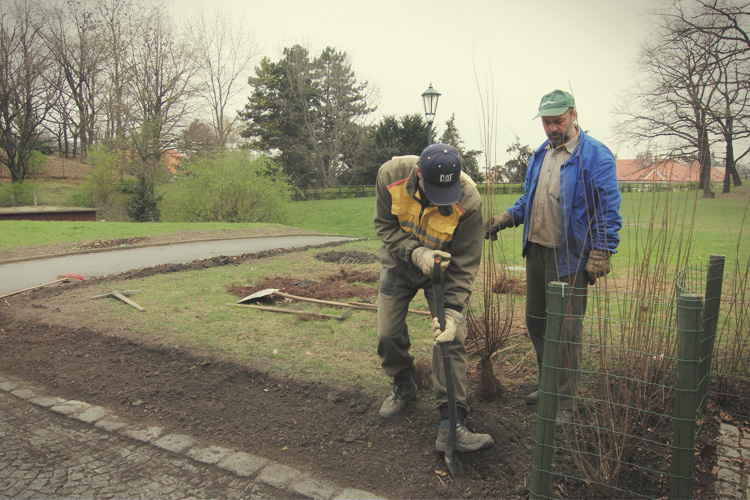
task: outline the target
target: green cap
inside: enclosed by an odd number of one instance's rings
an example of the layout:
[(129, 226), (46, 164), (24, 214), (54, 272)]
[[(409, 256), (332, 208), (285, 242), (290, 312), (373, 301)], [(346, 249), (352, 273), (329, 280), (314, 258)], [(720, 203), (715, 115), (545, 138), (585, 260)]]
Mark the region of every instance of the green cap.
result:
[(558, 116), (562, 114), (569, 108), (575, 108), (575, 101), (570, 93), (560, 90), (555, 90), (543, 96), (539, 105), (539, 112), (534, 118), (545, 116)]

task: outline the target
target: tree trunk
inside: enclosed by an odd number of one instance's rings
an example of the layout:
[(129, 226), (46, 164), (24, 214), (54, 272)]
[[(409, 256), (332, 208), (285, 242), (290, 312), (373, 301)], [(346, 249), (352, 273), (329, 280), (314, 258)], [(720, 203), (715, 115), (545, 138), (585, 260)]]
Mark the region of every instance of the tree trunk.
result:
[(704, 198), (714, 198), (715, 194), (711, 188), (711, 162), (710, 149), (708, 137), (708, 132), (706, 127), (702, 127), (700, 135), (699, 161), (700, 169), (700, 176)]
[(11, 158), (9, 162), (5, 165), (9, 168), (11, 176), (11, 184), (19, 183), (23, 182), (25, 177), (24, 170), (23, 166), (18, 163), (14, 158)]
[(739, 179), (739, 175), (736, 169), (736, 163), (734, 158), (732, 137), (730, 136), (725, 137), (726, 145), (726, 165), (722, 193), (730, 193), (730, 181), (733, 177), (736, 186), (741, 186), (741, 180)]

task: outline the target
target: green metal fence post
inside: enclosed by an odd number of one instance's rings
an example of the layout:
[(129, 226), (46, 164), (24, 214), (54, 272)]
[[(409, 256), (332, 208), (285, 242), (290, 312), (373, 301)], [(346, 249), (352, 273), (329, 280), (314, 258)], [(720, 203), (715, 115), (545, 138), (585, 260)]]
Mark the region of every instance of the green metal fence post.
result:
[(699, 386), (699, 341), (701, 328), (702, 296), (695, 294), (683, 294), (678, 297), (677, 306), (677, 377), (675, 389), (675, 404), (673, 422), (673, 436), (670, 499), (691, 499), (693, 491), (694, 471), (695, 433)]
[(711, 376), (711, 368), (714, 351), (715, 336), (720, 306), (725, 256), (721, 255), (711, 255), (706, 278), (705, 301), (702, 319), (702, 333), (700, 347), (700, 363), (699, 382), (700, 386), (699, 399), (699, 407), (704, 407), (707, 393), (709, 388)]
[(554, 443), (557, 407), (557, 385), (558, 377), (560, 342), (565, 319), (564, 315), (570, 298), (570, 287), (567, 283), (559, 282), (551, 282), (548, 286), (547, 316), (546, 321), (542, 368), (540, 376), (539, 396), (534, 443), (533, 462), (529, 487), (530, 499), (550, 498), (551, 467), (554, 450)]

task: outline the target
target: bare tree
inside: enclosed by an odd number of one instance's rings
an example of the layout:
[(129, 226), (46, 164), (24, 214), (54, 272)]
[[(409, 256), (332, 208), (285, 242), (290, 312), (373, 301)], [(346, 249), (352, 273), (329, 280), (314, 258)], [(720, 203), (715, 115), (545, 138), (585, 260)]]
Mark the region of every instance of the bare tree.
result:
[(10, 170), (12, 183), (23, 182), (29, 170), (28, 161), (44, 130), (42, 126), (57, 97), (52, 90), (54, 86), (50, 80), (54, 78), (52, 59), (44, 41), (45, 17), (33, 4), (30, 0), (16, 0), (7, 10), (0, 14), (0, 148), (5, 152), (0, 157), (0, 162)]
[(717, 50), (713, 55), (715, 84), (720, 95), (717, 105), (711, 109), (716, 134), (723, 138), (725, 145), (725, 163), (726, 169), (723, 187), (723, 192), (729, 192), (731, 179), (736, 187), (742, 184), (735, 164), (750, 152), (750, 146), (737, 155), (735, 151), (735, 144), (750, 137), (750, 116), (747, 99), (750, 88), (750, 39), (747, 30), (750, 25), (750, 1), (737, 2), (730, 0), (695, 0), (687, 4), (680, 2), (675, 3), (675, 9), (667, 15), (682, 24), (687, 32), (698, 33), (708, 36), (717, 41)]
[[(89, 147), (96, 142), (96, 123), (98, 110), (100, 74), (104, 58), (103, 43), (100, 26), (95, 13), (86, 3), (68, 0), (64, 4), (52, 9), (50, 16), (54, 21), (50, 23), (47, 39), (50, 50), (60, 68), (68, 89), (67, 93), (77, 110), (75, 119), (71, 114), (68, 119), (76, 124), (80, 143), (81, 153), (85, 155)], [(74, 157), (76, 149), (74, 144)]]
[[(712, 36), (712, 37), (744, 46), (746, 51), (750, 51), (750, 36), (748, 36), (747, 28), (750, 23), (750, 2), (746, 1), (720, 0), (694, 0), (687, 3), (676, 1), (675, 6), (676, 12), (668, 15), (678, 18), (690, 29)], [(699, 9), (693, 9), (697, 5)]]
[[(727, 56), (725, 52), (718, 52), (714, 56), (717, 61), (717, 69), (715, 73), (718, 98), (717, 105), (710, 110), (715, 128), (715, 133), (723, 138), (725, 146), (725, 174), (722, 192), (726, 193), (730, 192), (730, 184), (733, 179), (735, 187), (742, 184), (736, 165), (744, 157), (750, 152), (750, 146), (736, 156), (735, 149), (735, 144), (742, 141), (746, 141), (750, 136), (750, 104), (747, 97), (750, 92), (750, 64), (748, 64), (750, 54), (740, 54), (736, 53), (732, 56)], [(718, 61), (728, 57), (730, 62), (718, 65)]]
[(161, 9), (155, 9), (141, 28), (136, 41), (133, 46), (133, 59), (137, 64), (129, 81), (130, 90), (135, 100), (135, 108), (131, 117), (130, 140), (142, 166), (151, 164), (159, 159), (163, 150), (172, 147), (178, 139), (178, 129), (186, 116), (192, 95), (191, 88), (191, 81), (196, 71), (187, 44), (176, 38), (169, 20)]
[(237, 98), (248, 90), (247, 77), (252, 69), (252, 63), (258, 52), (253, 36), (246, 30), (244, 21), (225, 13), (216, 13), (210, 20), (202, 11), (191, 23), (187, 31), (191, 34), (191, 43), (197, 67), (200, 68), (196, 76), (198, 82), (196, 92), (209, 106), (211, 113), (211, 124), (215, 134), (217, 143), (222, 147), (226, 146), (234, 132), (239, 115), (233, 110), (240, 107)]
[(700, 186), (706, 198), (715, 196), (710, 186), (711, 158), (710, 143), (711, 108), (715, 106), (717, 89), (713, 78), (714, 62), (712, 55), (716, 52), (717, 39), (707, 34), (688, 29), (679, 19), (663, 16), (659, 19), (651, 42), (644, 44), (639, 55), (638, 63), (645, 77), (643, 84), (633, 91), (616, 111), (620, 118), (618, 125), (618, 134), (623, 141), (636, 143), (667, 139), (662, 146), (670, 156), (687, 161), (697, 161), (700, 166), (701, 176)]
[(126, 143), (126, 129), (134, 100), (128, 95), (128, 88), (137, 64), (133, 59), (134, 53), (133, 46), (138, 32), (146, 16), (138, 14), (149, 10), (137, 0), (97, 0), (98, 19), (102, 26), (103, 52), (105, 56), (103, 71), (103, 83), (100, 88), (101, 98), (103, 102), (102, 109), (105, 119), (105, 125), (102, 132), (102, 137), (114, 151), (123, 151)]

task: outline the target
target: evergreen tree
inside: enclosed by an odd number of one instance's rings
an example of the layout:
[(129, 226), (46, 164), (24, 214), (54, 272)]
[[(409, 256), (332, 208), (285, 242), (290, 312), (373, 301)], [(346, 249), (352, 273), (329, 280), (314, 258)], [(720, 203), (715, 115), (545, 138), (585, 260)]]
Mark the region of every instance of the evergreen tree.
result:
[(458, 150), (463, 161), (463, 169), (471, 178), (477, 182), (483, 181), (483, 176), (479, 168), (478, 158), (481, 153), (479, 150), (472, 150), (466, 151), (463, 147), (463, 143), (455, 123), (455, 112), (445, 124), (446, 128), (441, 137), (440, 142), (445, 144), (449, 144)]
[(160, 196), (155, 196), (152, 183), (147, 175), (141, 173), (138, 177), (132, 192), (127, 201), (126, 212), (135, 222), (158, 222), (161, 218), (161, 214), (157, 204), (163, 198)]
[(253, 91), (241, 115), (246, 125), (241, 135), (250, 139), (252, 147), (278, 155), (285, 173), (293, 179), (297, 185), (335, 185), (342, 174), (353, 167), (359, 161), (366, 143), (366, 136), (363, 121), (374, 109), (368, 105), (366, 97), (367, 83), (358, 82), (349, 62), (348, 56), (329, 47), (312, 61), (307, 50), (298, 45), (284, 50), (284, 58), (276, 63), (265, 57), (256, 69), (256, 76), (249, 79)]
[[(506, 161), (503, 167), (497, 168), (498, 173), (502, 175), (508, 182), (523, 182), (525, 179), (529, 162), (534, 151), (527, 145), (520, 145), (520, 140), (516, 135), (514, 143), (508, 146), (506, 152), (512, 155), (511, 159)], [(496, 179), (497, 182), (502, 179)]]

